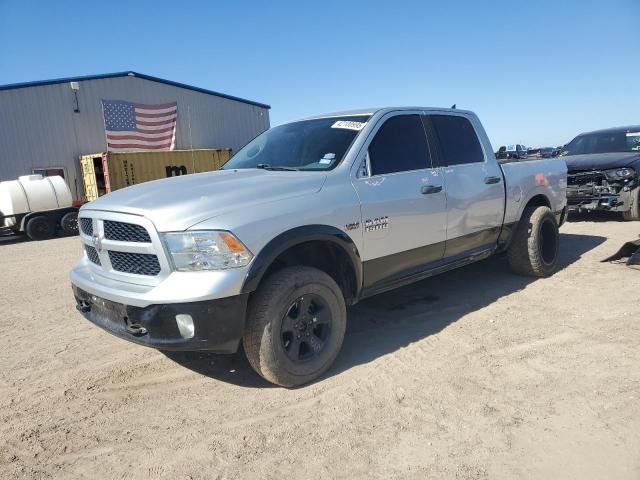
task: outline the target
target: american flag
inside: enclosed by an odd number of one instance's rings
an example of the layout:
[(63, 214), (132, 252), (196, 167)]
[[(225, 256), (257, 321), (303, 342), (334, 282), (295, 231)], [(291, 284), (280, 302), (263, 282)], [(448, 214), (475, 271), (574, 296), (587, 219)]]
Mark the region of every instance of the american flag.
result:
[(140, 104), (118, 100), (102, 100), (107, 147), (108, 151), (115, 152), (137, 150), (174, 150), (177, 118), (177, 103), (157, 104)]

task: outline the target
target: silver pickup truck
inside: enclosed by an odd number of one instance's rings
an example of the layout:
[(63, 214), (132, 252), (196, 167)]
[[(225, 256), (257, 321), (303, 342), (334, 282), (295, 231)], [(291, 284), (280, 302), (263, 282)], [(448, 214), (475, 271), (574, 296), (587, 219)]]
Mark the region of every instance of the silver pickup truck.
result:
[(560, 227), (566, 212), (566, 165), (560, 158), (499, 164), (479, 119), (470, 111), (414, 107), (373, 109), (322, 115), (271, 128), (244, 147), (219, 171), (150, 182), (117, 191), (84, 206), (79, 215), (81, 241), (86, 253), (70, 275), (78, 310), (90, 321), (123, 339), (164, 350), (201, 350), (225, 353), (236, 352), (241, 341), (251, 366), (265, 379), (289, 388), (311, 381), (328, 369), (341, 349), (347, 318), (346, 307), (364, 298), (474, 262), (503, 251), (515, 273), (547, 277), (556, 269)]

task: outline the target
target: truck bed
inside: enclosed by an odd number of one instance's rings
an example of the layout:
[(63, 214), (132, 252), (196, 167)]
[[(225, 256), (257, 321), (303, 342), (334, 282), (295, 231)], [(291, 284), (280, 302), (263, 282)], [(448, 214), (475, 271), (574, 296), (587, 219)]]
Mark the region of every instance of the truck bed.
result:
[(505, 194), (506, 198), (504, 224), (510, 224), (519, 220), (526, 200), (538, 194), (545, 194), (551, 202), (551, 208), (554, 213), (562, 211), (566, 205), (567, 169), (565, 161), (559, 158), (551, 158), (519, 162), (507, 162), (499, 164), (503, 173), (505, 184)]

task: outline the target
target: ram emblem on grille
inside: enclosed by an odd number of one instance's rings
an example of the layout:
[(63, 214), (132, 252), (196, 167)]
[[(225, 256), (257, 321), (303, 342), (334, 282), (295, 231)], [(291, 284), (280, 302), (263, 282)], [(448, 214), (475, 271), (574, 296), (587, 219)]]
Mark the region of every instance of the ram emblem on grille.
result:
[(92, 244), (95, 249), (98, 253), (102, 253), (102, 238), (95, 234), (92, 237)]

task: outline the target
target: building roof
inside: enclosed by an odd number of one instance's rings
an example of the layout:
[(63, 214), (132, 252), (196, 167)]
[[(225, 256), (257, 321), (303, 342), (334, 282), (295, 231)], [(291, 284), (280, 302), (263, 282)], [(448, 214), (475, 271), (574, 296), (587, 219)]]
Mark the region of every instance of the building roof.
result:
[(96, 75), (83, 76), (53, 79), (29, 82), (0, 85), (0, 91), (47, 85), (66, 83), (73, 81), (80, 81), (104, 79), (130, 76), (165, 84), (180, 88), (194, 91), (232, 100), (268, 109), (271, 109), (270, 105), (265, 104), (233, 96), (198, 87), (159, 78), (131, 71), (118, 72)]

